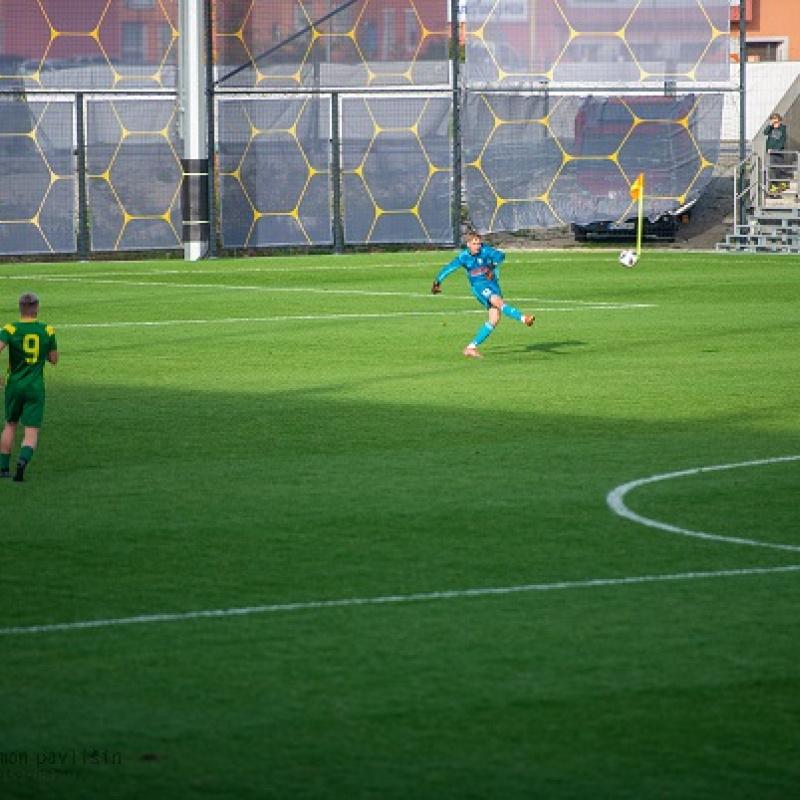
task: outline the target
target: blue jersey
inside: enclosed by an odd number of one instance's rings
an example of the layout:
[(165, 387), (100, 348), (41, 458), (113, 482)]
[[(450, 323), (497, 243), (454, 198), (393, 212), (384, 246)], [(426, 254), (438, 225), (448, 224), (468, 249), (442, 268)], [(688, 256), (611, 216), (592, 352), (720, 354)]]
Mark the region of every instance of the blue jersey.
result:
[(459, 268), (463, 268), (466, 272), (473, 290), (482, 284), (491, 283), (499, 286), (499, 268), (505, 257), (505, 252), (493, 248), (485, 244), (481, 244), (480, 250), (473, 256), (467, 247), (458, 254), (451, 262), (441, 269), (436, 278), (436, 282), (440, 283), (449, 275)]

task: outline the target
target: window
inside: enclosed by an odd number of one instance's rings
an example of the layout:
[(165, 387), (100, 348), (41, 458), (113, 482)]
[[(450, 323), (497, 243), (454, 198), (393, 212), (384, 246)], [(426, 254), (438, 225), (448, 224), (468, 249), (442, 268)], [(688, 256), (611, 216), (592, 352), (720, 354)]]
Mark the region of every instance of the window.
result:
[(419, 28), (416, 14), (414, 9), (405, 9), (404, 19), (405, 23), (405, 48), (406, 52), (410, 57), (416, 50), (419, 38)]
[(166, 62), (174, 64), (176, 60), (176, 48), (172, 47), (173, 39), (173, 31), (171, 26), (167, 23), (160, 23), (158, 30), (158, 36), (159, 52), (162, 58), (164, 54), (167, 54)]
[(145, 63), (145, 24), (136, 22), (122, 22), (122, 62), (128, 64), (141, 64)]
[(339, 8), (339, 3), (333, 2), (333, 0), (327, 0), (324, 12), (326, 15), (334, 12), (330, 21), (332, 33), (344, 34), (348, 32), (352, 29), (354, 12), (352, 7)]
[(394, 57), (395, 31), (395, 9), (391, 8), (384, 8), (382, 16), (382, 34), (380, 38), (381, 46), (381, 60), (388, 61)]
[(771, 62), (784, 61), (788, 60), (788, 47), (786, 39), (758, 40), (753, 40), (748, 38), (746, 44), (746, 54), (748, 62)]
[(306, 28), (309, 23), (309, 20), (304, 12), (304, 9), (295, 3), (293, 10), (293, 24), (295, 32)]

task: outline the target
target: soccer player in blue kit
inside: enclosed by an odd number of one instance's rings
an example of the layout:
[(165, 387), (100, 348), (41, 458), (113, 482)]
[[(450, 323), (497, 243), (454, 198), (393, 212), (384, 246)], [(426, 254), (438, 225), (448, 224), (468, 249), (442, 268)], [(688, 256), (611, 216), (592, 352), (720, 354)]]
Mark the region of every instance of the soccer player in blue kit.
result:
[(504, 252), (484, 244), (479, 233), (472, 231), (466, 237), (466, 248), (448, 264), (440, 270), (435, 279), (431, 290), (433, 294), (440, 294), (442, 281), (449, 275), (461, 267), (466, 271), (472, 291), (479, 303), (489, 310), (489, 318), (462, 352), (466, 357), (483, 358), (476, 348), (491, 335), (503, 315), (519, 321), (528, 326), (533, 326), (534, 316), (524, 314), (504, 301), (499, 283), (499, 268), (505, 257)]

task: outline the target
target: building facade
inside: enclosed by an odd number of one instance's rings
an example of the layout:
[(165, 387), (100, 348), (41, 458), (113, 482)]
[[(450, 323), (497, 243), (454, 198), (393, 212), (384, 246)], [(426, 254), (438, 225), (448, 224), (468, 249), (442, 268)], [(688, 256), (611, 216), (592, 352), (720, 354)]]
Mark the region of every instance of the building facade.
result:
[[(800, 5), (797, 0), (745, 0), (744, 18), (746, 38), (746, 56), (749, 63), (784, 61), (800, 61)], [(740, 0), (730, 0), (731, 8), (731, 38), (732, 58), (737, 61), (739, 55), (739, 32)]]

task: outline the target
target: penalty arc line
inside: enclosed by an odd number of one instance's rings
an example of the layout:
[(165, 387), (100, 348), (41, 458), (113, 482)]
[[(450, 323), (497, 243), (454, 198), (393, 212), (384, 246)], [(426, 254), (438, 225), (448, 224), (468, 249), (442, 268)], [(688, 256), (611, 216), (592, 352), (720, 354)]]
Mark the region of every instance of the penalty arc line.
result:
[(406, 603), (495, 596), (561, 590), (639, 585), (667, 582), (750, 576), (800, 572), (800, 564), (778, 567), (751, 568), (600, 579), (595, 579), (500, 587), (493, 587), (372, 597), (313, 601), (204, 610), (183, 613), (157, 614), (83, 621), (0, 628), (0, 636), (49, 633), (135, 625), (139, 625), (285, 612)]
[[(769, 568), (754, 568), (577, 581), (567, 581), (539, 584), (432, 592), (378, 597), (315, 601), (228, 608), (169, 614), (142, 615), (130, 617), (0, 628), (0, 636), (58, 632), (141, 624), (147, 624), (306, 610), (392, 604), (474, 597), (480, 597), (581, 588), (621, 586), (681, 580), (692, 580), (799, 572), (800, 564)], [(766, 543), (735, 537), (726, 537), (688, 530), (643, 517), (628, 509), (622, 499), (631, 490), (647, 484), (674, 478), (745, 467), (796, 461), (800, 460), (799, 455), (705, 467), (658, 475), (630, 482), (618, 487), (607, 495), (607, 501), (612, 511), (635, 522), (685, 535), (730, 543), (797, 551), (800, 547)]]
[(800, 552), (800, 546), (776, 543), (769, 543), (746, 538), (725, 536), (689, 530), (637, 514), (628, 508), (624, 501), (625, 496), (635, 489), (648, 484), (689, 476), (695, 476), (706, 473), (773, 464), (800, 461), (800, 454), (728, 464), (702, 467), (647, 477), (626, 483), (609, 492), (606, 499), (608, 505), (613, 512), (636, 523), (685, 536), (707, 540), (758, 547)]

